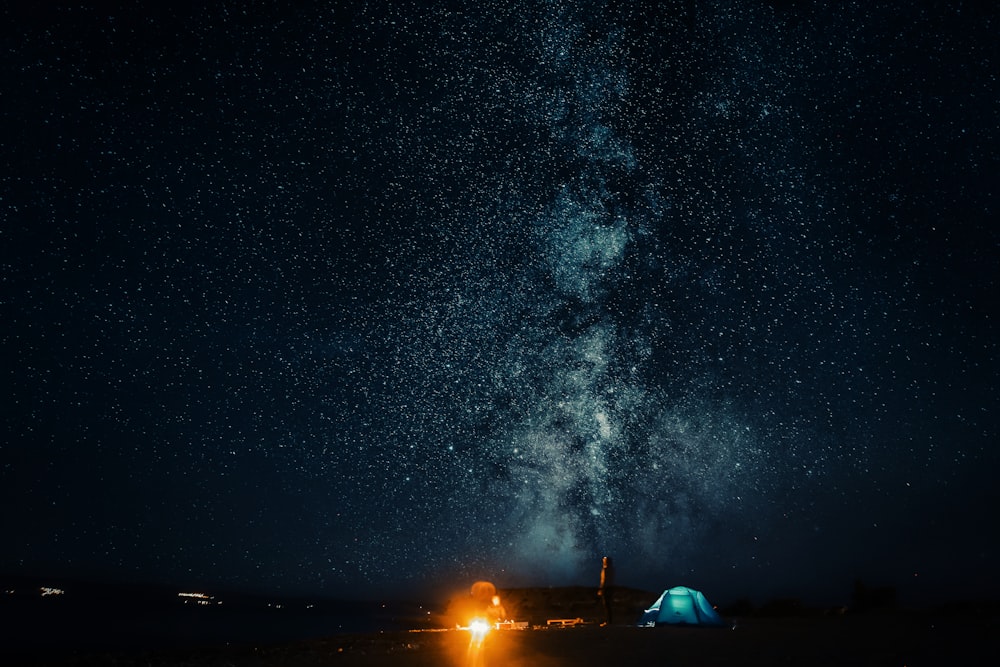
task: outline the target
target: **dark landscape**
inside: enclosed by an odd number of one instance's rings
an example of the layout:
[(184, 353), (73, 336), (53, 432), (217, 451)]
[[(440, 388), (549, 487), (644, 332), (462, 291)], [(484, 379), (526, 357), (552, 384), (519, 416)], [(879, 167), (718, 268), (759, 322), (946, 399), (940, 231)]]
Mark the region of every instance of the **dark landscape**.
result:
[[(453, 614), (455, 598), (435, 605), (271, 598), (248, 595), (211, 596), (208, 604), (191, 606), (166, 588), (77, 585), (75, 601), (67, 590), (60, 596), (7, 593), (2, 603), (3, 664), (32, 666), (115, 665), (134, 667), (364, 665), (485, 667), (495, 665), (516, 666), (605, 665), (620, 662), (664, 665), (938, 665), (980, 662), (1000, 649), (997, 605), (985, 601), (948, 604), (925, 609), (901, 609), (876, 591), (867, 601), (856, 589), (852, 606), (833, 608), (810, 608), (793, 599), (772, 600), (757, 606), (744, 599), (718, 609), (729, 624), (724, 628), (674, 627), (643, 628), (633, 625), (657, 593), (623, 588), (615, 600), (616, 625), (602, 628), (593, 589), (582, 587), (504, 589), (500, 591), (513, 619), (526, 622), (526, 629), (493, 630), (476, 653), (470, 634)], [(552, 619), (572, 619), (579, 624), (560, 628), (547, 622)]]

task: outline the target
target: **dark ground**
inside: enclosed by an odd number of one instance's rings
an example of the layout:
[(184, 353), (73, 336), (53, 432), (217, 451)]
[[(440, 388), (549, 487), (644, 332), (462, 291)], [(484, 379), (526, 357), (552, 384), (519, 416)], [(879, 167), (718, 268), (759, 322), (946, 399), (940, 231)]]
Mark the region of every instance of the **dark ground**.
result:
[(777, 665), (817, 667), (843, 665), (915, 666), (932, 665), (997, 664), (1000, 630), (997, 617), (949, 616), (899, 612), (895, 613), (794, 618), (739, 620), (735, 629), (600, 627), (590, 625), (575, 628), (495, 632), (487, 639), (479, 656), (469, 652), (469, 634), (459, 630), (344, 635), (322, 640), (266, 647), (235, 647), (155, 653), (100, 653), (85, 655), (46, 656), (43, 652), (7, 657), (6, 665), (117, 665), (123, 667), (217, 667), (243, 665), (258, 667), (291, 667), (321, 665), (391, 665), (395, 667), (531, 667), (632, 665), (723, 666)]

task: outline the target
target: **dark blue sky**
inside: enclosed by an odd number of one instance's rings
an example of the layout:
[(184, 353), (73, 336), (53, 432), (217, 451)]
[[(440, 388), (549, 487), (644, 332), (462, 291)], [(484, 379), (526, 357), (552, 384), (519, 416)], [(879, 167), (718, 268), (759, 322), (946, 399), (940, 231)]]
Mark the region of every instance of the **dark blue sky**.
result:
[(792, 595), (823, 602), (848, 601), (854, 578), (899, 587), (907, 600), (997, 595), (997, 535), (988, 513), (997, 506), (999, 185), (996, 14), (973, 3), (743, 2), (612, 3), (317, 3), (295, 11), (276, 4), (156, 8), (143, 3), (58, 4), (2, 14), (0, 206), (2, 380), (0, 570), (356, 596), (450, 588), (484, 576), (500, 585), (595, 584), (602, 554), (616, 555), (622, 583), (653, 590), (686, 583), (719, 600)]

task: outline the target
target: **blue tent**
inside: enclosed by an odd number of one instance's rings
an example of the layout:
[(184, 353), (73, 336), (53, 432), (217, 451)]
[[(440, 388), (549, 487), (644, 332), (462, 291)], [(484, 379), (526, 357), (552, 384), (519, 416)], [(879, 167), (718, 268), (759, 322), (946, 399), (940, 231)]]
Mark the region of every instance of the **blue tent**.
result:
[(720, 627), (728, 625), (717, 613), (701, 592), (684, 586), (680, 586), (665, 590), (652, 606), (645, 611), (639, 621), (638, 626), (647, 627), (665, 625), (687, 625)]

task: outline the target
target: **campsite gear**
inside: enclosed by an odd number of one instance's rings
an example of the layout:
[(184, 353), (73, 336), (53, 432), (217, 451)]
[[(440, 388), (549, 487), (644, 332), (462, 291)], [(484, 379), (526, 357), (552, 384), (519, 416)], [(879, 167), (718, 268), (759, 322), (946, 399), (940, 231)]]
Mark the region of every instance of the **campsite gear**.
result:
[(727, 625), (714, 609), (701, 592), (684, 586), (678, 586), (665, 591), (655, 603), (645, 611), (637, 624), (642, 627), (650, 627), (664, 625), (684, 625), (722, 627)]

